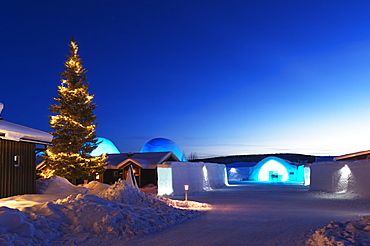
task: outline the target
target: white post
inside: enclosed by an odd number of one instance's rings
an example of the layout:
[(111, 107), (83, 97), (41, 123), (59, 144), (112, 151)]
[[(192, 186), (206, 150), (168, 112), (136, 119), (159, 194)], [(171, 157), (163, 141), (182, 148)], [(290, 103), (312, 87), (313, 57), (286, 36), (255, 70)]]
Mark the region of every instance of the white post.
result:
[(185, 193), (185, 201), (188, 201), (188, 195), (189, 185), (184, 185)]

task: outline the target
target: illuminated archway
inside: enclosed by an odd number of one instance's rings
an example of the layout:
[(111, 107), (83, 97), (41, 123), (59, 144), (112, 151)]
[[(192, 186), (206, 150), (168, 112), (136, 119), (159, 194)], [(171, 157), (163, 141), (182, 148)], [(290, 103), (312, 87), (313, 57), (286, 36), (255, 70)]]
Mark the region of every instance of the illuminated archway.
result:
[(274, 158), (270, 157), (261, 167), (258, 174), (258, 181), (280, 181), (284, 182), (285, 181), (289, 181), (289, 177), (287, 169), (277, 158)]

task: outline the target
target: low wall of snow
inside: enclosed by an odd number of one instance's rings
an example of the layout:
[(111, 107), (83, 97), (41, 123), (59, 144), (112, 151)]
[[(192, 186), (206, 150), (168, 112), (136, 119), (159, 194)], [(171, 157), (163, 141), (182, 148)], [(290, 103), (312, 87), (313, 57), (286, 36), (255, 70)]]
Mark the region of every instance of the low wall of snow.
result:
[(157, 170), (158, 172), (158, 195), (185, 195), (184, 185), (189, 185), (189, 194), (190, 194), (222, 187), (226, 185), (226, 168), (224, 164), (196, 162), (166, 162), (158, 166)]
[(358, 194), (364, 196), (370, 196), (370, 189), (367, 187), (370, 187), (370, 159), (365, 160), (349, 161), (339, 161), (321, 162), (313, 163), (311, 166), (311, 177), (310, 190), (315, 191), (322, 191), (334, 193), (344, 193), (348, 192)]

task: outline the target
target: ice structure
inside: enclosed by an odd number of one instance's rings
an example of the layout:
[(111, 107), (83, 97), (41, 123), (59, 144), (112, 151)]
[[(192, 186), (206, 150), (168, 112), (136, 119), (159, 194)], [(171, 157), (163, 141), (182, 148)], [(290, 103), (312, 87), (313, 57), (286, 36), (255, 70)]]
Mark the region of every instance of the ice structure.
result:
[(97, 137), (99, 143), (97, 148), (91, 152), (91, 156), (98, 156), (102, 154), (119, 154), (120, 152), (117, 147), (113, 144), (113, 142), (105, 138), (101, 137)]
[(158, 195), (184, 195), (184, 185), (189, 185), (189, 194), (210, 190), (223, 187), (227, 185), (226, 168), (224, 164), (196, 162), (165, 162), (162, 164), (158, 165), (157, 171), (158, 173)]
[(356, 194), (360, 196), (370, 197), (370, 191), (368, 187), (370, 186), (370, 159), (366, 159), (362, 160), (351, 160), (341, 161), (321, 162), (313, 163), (311, 166), (311, 181), (310, 190), (315, 191), (320, 191), (339, 194)]
[(309, 168), (304, 166), (306, 165), (301, 163), (296, 163), (273, 156), (269, 156), (257, 163), (253, 163), (243, 162), (228, 164), (227, 166), (228, 176), (229, 181), (251, 181), (274, 182), (304, 182), (305, 186), (309, 184)]
[(187, 161), (182, 152), (180, 148), (178, 147), (176, 143), (171, 140), (164, 138), (154, 138), (147, 142), (142, 148), (140, 152), (142, 153), (153, 152), (172, 152), (177, 156), (180, 161)]

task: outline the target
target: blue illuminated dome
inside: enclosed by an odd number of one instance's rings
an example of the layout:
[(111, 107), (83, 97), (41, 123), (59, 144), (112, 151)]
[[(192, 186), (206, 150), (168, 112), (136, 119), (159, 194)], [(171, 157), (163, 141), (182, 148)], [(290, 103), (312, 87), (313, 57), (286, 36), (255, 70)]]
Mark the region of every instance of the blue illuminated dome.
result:
[(142, 153), (153, 152), (173, 152), (177, 157), (180, 161), (187, 161), (179, 147), (178, 147), (176, 143), (171, 140), (164, 138), (154, 138), (146, 143), (142, 148), (140, 152)]
[(97, 137), (99, 143), (97, 148), (91, 152), (91, 156), (98, 156), (102, 154), (119, 154), (120, 152), (117, 148), (113, 143), (113, 142), (105, 138), (101, 137)]

